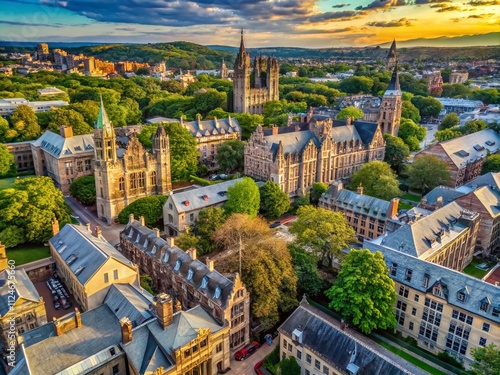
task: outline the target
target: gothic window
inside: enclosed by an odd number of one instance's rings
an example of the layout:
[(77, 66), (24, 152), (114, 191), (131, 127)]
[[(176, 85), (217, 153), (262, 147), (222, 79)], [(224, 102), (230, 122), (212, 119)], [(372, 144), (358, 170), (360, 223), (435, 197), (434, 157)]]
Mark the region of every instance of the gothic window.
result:
[(156, 171), (152, 171), (154, 172), (151, 172), (150, 177), (150, 182), (151, 186), (155, 186), (157, 185), (156, 180)]
[(132, 189), (136, 189), (137, 187), (137, 177), (136, 173), (131, 173), (130, 176), (130, 188)]
[(86, 171), (90, 171), (92, 168), (92, 160), (85, 160), (85, 169)]
[(142, 188), (144, 187), (145, 179), (145, 172), (139, 172), (139, 187)]
[(125, 189), (125, 181), (124, 177), (120, 177), (119, 182), (119, 189), (120, 191), (124, 191)]

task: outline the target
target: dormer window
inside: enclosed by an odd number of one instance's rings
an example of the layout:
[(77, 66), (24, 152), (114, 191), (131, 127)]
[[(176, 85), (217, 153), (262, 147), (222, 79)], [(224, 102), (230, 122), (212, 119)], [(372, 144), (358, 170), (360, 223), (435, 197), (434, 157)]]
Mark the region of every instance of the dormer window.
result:
[(201, 283), (201, 288), (204, 289), (208, 286), (209, 279), (208, 276), (204, 276)]
[(457, 295), (457, 300), (461, 302), (465, 302), (466, 297), (465, 293), (461, 292), (458, 292)]
[(214, 293), (213, 298), (215, 299), (219, 299), (221, 295), (221, 289), (219, 285), (217, 285), (217, 286)]
[(438, 284), (434, 286), (432, 294), (436, 296), (442, 298), (442, 290), (440, 285)]
[(140, 238), (140, 234), (138, 233), (136, 238), (136, 242), (139, 242)]
[(396, 276), (397, 272), (397, 267), (398, 267), (397, 263), (393, 263), (391, 269), (391, 274), (392, 276)]
[(488, 298), (485, 298), (480, 301), (480, 311), (485, 312), (487, 312), (489, 308), (490, 304), (490, 302)]
[(154, 246), (153, 247), (151, 251), (152, 254), (154, 255), (155, 254), (157, 249), (156, 245)]
[(429, 281), (430, 277), (428, 274), (424, 274), (424, 278), (423, 283), (424, 288), (428, 288)]
[(181, 262), (182, 264), (181, 260), (177, 260), (175, 264), (174, 271), (179, 271), (179, 270), (181, 266)]
[(147, 248), (148, 244), (148, 240), (146, 239), (143, 246), (145, 248)]
[(405, 275), (405, 280), (409, 282), (410, 282), (412, 277), (412, 271), (413, 273), (412, 269), (407, 269)]
[(194, 270), (191, 268), (189, 268), (187, 276), (187, 279), (188, 281), (192, 279), (194, 274)]
[(164, 264), (165, 263), (167, 263), (169, 259), (170, 253), (168, 250), (167, 253), (166, 251), (163, 259)]
[(132, 238), (133, 233), (132, 229), (129, 231), (128, 238)]
[(75, 276), (78, 276), (85, 268), (85, 266), (79, 266), (74, 272)]

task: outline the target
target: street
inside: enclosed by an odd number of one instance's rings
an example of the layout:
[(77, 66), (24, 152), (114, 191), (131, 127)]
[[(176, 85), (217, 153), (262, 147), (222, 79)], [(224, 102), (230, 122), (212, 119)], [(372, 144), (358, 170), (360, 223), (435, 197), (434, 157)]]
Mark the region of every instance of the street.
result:
[(230, 365), (231, 369), (227, 374), (230, 375), (251, 375), (255, 374), (254, 369), (255, 364), (264, 359), (276, 346), (278, 342), (279, 336), (273, 340), (272, 346), (265, 343), (252, 355), (243, 361), (236, 361), (234, 358), (234, 353), (231, 357), (231, 361)]

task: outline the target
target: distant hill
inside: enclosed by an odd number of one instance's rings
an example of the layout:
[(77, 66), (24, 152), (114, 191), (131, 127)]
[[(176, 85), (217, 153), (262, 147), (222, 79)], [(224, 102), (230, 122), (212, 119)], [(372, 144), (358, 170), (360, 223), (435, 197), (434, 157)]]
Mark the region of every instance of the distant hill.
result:
[[(402, 41), (397, 41), (398, 47), (405, 47), (409, 48), (416, 47), (465, 47), (474, 46), (471, 48), (481, 48), (481, 46), (500, 46), (500, 32), (492, 32), (492, 33), (472, 35), (468, 35), (453, 37), (446, 37), (446, 36), (434, 38), (421, 38)], [(379, 46), (385, 48), (389, 48), (392, 41), (384, 44), (380, 44)]]

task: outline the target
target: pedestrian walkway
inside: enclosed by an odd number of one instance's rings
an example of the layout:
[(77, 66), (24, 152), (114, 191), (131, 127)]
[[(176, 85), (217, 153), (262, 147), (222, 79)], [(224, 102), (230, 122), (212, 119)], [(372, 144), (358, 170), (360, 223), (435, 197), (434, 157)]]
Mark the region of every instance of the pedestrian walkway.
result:
[(254, 370), (254, 366), (260, 361), (264, 359), (276, 346), (278, 342), (278, 336), (273, 341), (272, 346), (265, 343), (252, 355), (243, 361), (237, 361), (234, 359), (234, 355), (231, 356), (231, 360), (230, 364), (231, 370), (225, 374), (230, 375), (251, 375), (255, 374)]

